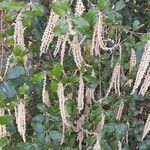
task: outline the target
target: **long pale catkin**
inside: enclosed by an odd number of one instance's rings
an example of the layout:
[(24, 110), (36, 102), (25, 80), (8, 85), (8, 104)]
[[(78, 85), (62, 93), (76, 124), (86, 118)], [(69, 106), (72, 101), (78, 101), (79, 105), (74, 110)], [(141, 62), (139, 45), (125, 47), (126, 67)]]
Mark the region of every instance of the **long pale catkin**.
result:
[(147, 120), (143, 131), (142, 140), (145, 138), (150, 131), (150, 115), (149, 113)]
[(140, 63), (136, 77), (136, 79), (133, 87), (132, 94), (134, 93), (139, 86), (141, 82), (141, 81), (143, 78), (146, 72), (150, 62), (150, 42), (149, 40), (145, 46), (144, 50)]
[(68, 126), (69, 128), (70, 125), (67, 119), (68, 116), (69, 118), (69, 115), (65, 106), (65, 101), (67, 100), (64, 94), (64, 87), (62, 83), (60, 82), (58, 85), (57, 96), (58, 94), (59, 103), (59, 107), (62, 120), (63, 130), (63, 134), (62, 138), (61, 143), (62, 144), (64, 140), (65, 126)]
[(115, 93), (119, 95), (120, 96), (121, 95), (120, 88), (120, 69), (121, 67), (119, 63), (117, 63), (113, 71), (110, 83), (107, 93), (105, 97), (105, 98), (109, 96), (107, 95), (109, 95), (112, 88), (114, 87), (115, 91)]
[(85, 86), (83, 81), (83, 77), (84, 76), (80, 75), (79, 86), (78, 92), (77, 105), (79, 112), (80, 114), (81, 110), (83, 110), (84, 106), (84, 88)]
[(131, 50), (130, 63), (130, 67), (129, 72), (133, 71), (132, 70), (136, 65), (136, 54), (134, 49)]
[(62, 122), (66, 125), (68, 125), (67, 116), (67, 111), (65, 105), (66, 98), (64, 94), (64, 88), (62, 83), (59, 83), (58, 86), (57, 94), (59, 99), (59, 107), (62, 120)]
[(79, 42), (77, 33), (73, 35), (73, 39), (71, 43), (69, 44), (71, 44), (71, 48), (74, 59), (75, 62), (77, 67), (80, 69), (81, 66), (83, 66), (81, 65), (85, 63), (83, 57), (82, 56), (80, 43)]
[(98, 134), (96, 137), (96, 142), (93, 148), (93, 150), (101, 150), (100, 140)]
[(144, 78), (144, 80), (140, 89), (139, 94), (140, 95), (144, 96), (150, 85), (150, 68), (149, 68)]
[(124, 102), (122, 100), (119, 106), (119, 107), (116, 118), (118, 120), (120, 120), (122, 115), (124, 106)]
[[(1, 125), (0, 123), (0, 138), (7, 136), (7, 134), (6, 125)], [(5, 113), (5, 109), (4, 108), (0, 108), (0, 116), (4, 116)]]
[(49, 46), (52, 41), (54, 37), (54, 35), (53, 30), (56, 24), (59, 19), (59, 15), (55, 14), (52, 10), (50, 14), (50, 15), (46, 28), (42, 37), (42, 40), (40, 41), (42, 41), (40, 49), (40, 55), (44, 54), (42, 53), (47, 53), (47, 51), (49, 47)]
[(23, 47), (25, 46), (24, 41), (24, 32), (25, 28), (23, 27), (21, 15), (23, 14), (21, 13), (19, 13), (16, 19), (14, 26), (14, 43), (15, 47), (17, 45), (19, 45)]
[(46, 89), (46, 87), (47, 75), (45, 71), (44, 74), (44, 78), (43, 83), (42, 96), (42, 102), (49, 107), (51, 106), (49, 97), (49, 93)]
[(82, 16), (82, 15), (85, 10), (84, 4), (83, 4), (82, 0), (77, 0), (76, 6), (75, 9), (75, 16)]
[(26, 112), (25, 105), (22, 99), (19, 99), (19, 103), (15, 108), (15, 115), (17, 127), (19, 133), (22, 137), (24, 142), (26, 142), (26, 136), (25, 138), (26, 132)]

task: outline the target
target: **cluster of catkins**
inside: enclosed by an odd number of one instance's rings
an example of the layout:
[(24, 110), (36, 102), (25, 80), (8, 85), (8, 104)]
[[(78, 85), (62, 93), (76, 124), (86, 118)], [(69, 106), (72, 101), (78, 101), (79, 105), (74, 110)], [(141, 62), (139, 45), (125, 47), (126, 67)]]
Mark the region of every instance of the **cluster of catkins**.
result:
[[(115, 92), (119, 97), (121, 94), (120, 86), (121, 67), (120, 63), (121, 59), (121, 45), (119, 42), (111, 47), (107, 47), (106, 43), (107, 39), (104, 40), (103, 14), (97, 9), (97, 18), (98, 18), (93, 30), (93, 35), (92, 39), (90, 52), (91, 56), (97, 56), (101, 57), (101, 51), (108, 51), (112, 52), (116, 47), (119, 51), (119, 58), (113, 70), (111, 79), (109, 87), (105, 97), (100, 99), (98, 102), (102, 103), (102, 100), (108, 97), (113, 88)], [(83, 125), (86, 119), (90, 112), (89, 106), (94, 100), (94, 95), (95, 89), (91, 89), (86, 86), (83, 79), (83, 75), (84, 74), (80, 73), (80, 78), (78, 86), (78, 93), (76, 97), (77, 103), (78, 113), (83, 115), (77, 120), (77, 127), (75, 127), (78, 132), (79, 149), (82, 149), (82, 145), (83, 139), (86, 134), (94, 134), (97, 140), (94, 146), (94, 150), (100, 150), (101, 148), (99, 141), (101, 140), (99, 133), (103, 127), (105, 122), (105, 116), (103, 112), (101, 115), (101, 120), (98, 126), (100, 126), (99, 130), (96, 130), (91, 133), (83, 129)], [(55, 57), (60, 52), (60, 62), (63, 66), (63, 60), (65, 55), (66, 45), (69, 45), (71, 54), (79, 71), (82, 65), (87, 65), (82, 56), (81, 47), (81, 43), (78, 33), (73, 28), (69, 15), (65, 17), (68, 23), (69, 27), (69, 32), (59, 37), (58, 38), (57, 42), (53, 56)], [(139, 94), (144, 96), (150, 85), (149, 78), (150, 80), (150, 70), (149, 66), (150, 60), (150, 41), (148, 41), (145, 47), (144, 52), (142, 57), (134, 84), (132, 94), (140, 87)], [(47, 25), (43, 34), (41, 41), (40, 56), (48, 51), (49, 47), (53, 40), (55, 36), (53, 30), (56, 24), (61, 17), (52, 10), (51, 10)], [(68, 97), (64, 92), (65, 86), (60, 82), (58, 85), (57, 96), (58, 94), (60, 114), (62, 119), (63, 130), (63, 134), (65, 131), (65, 127), (70, 127), (74, 128), (72, 123), (69, 120), (69, 114), (67, 111), (65, 104), (68, 98)], [(26, 119), (25, 100), (18, 97), (19, 102), (15, 109), (15, 114), (18, 131), (22, 137), (24, 142), (26, 141), (25, 134), (26, 136)], [(14, 46), (18, 45), (25, 48), (24, 37), (24, 33), (25, 29), (22, 23), (22, 10), (18, 15), (15, 22), (14, 29)], [(46, 90), (47, 74), (46, 72), (43, 72), (44, 78), (42, 93), (42, 99), (43, 103), (50, 107), (51, 107), (48, 90)], [(76, 3), (75, 13), (74, 15), (78, 17), (82, 16), (85, 10), (82, 0), (77, 0)], [(133, 48), (131, 52), (130, 64), (130, 68), (129, 73), (136, 65), (136, 54)], [(150, 116), (149, 116), (146, 123), (144, 130), (142, 140), (149, 133), (150, 129)], [(124, 106), (124, 102), (121, 100), (116, 117), (117, 121), (121, 119), (122, 113)], [(6, 136), (7, 134), (6, 127), (1, 125), (0, 128), (0, 133), (1, 137)], [(7, 61), (5, 75), (7, 72), (9, 66), (9, 62), (13, 54), (11, 54)], [(118, 141), (118, 149), (121, 149), (122, 145), (121, 141)], [(24, 65), (26, 68), (27, 59), (27, 55), (24, 58)], [(4, 115), (4, 110), (2, 107), (0, 110), (0, 115)], [(127, 84), (131, 85), (133, 82), (133, 80), (128, 80)], [(92, 76), (95, 77), (95, 73), (93, 69)], [(25, 10), (30, 9), (30, 4), (28, 6)], [(65, 137), (63, 135), (62, 144)], [(26, 98), (26, 95), (23, 96)]]
[[(94, 27), (93, 34), (93, 36), (91, 44), (90, 54), (93, 56), (101, 56), (101, 51), (111, 51), (111, 52), (116, 48), (118, 48), (119, 52), (119, 58), (117, 63), (116, 64), (112, 73), (112, 77), (111, 78), (109, 87), (105, 97), (100, 99), (100, 103), (104, 99), (108, 97), (113, 87), (115, 91), (115, 93), (119, 96), (121, 96), (120, 83), (121, 71), (121, 67), (120, 63), (121, 59), (121, 45), (119, 42), (112, 47), (111, 48), (106, 45), (104, 41), (104, 33), (103, 20), (103, 16), (102, 12), (98, 11), (97, 14), (98, 18), (97, 22)], [(63, 61), (65, 54), (66, 44), (70, 45), (70, 50), (73, 56), (75, 63), (79, 70), (80, 69), (82, 65), (87, 65), (84, 60), (82, 56), (81, 47), (81, 41), (79, 41), (78, 33), (73, 29), (71, 22), (69, 17), (66, 17), (69, 27), (69, 32), (59, 37), (56, 46), (54, 53), (54, 58), (59, 52), (60, 54), (60, 62), (63, 66)], [(145, 47), (145, 48), (141, 61), (135, 82), (133, 88), (133, 94), (135, 91), (139, 86), (144, 77), (144, 81), (139, 92), (143, 97), (145, 93), (150, 85), (149, 81), (150, 77), (150, 69), (147, 69), (149, 65), (150, 57), (149, 59), (150, 47), (150, 42), (148, 41)], [(46, 53), (55, 35), (56, 34), (52, 31), (60, 17), (59, 15), (52, 11), (51, 12), (48, 23), (43, 35), (42, 40), (40, 56), (42, 53)], [(94, 100), (94, 90), (89, 88), (85, 86), (83, 78), (83, 74), (80, 73), (80, 77), (79, 84), (77, 99), (77, 107), (79, 111), (79, 113), (81, 113), (85, 106), (84, 101), (85, 103), (85, 98), (90, 98), (90, 100), (88, 101)], [(60, 111), (62, 119), (63, 125), (63, 129), (65, 128), (64, 126), (70, 126), (70, 122), (68, 122), (68, 120), (69, 116), (65, 107), (65, 102), (67, 98), (64, 94), (64, 87), (62, 83), (59, 83), (58, 86), (58, 92), (57, 90), (59, 101)], [(75, 12), (75, 16), (82, 16), (82, 15), (85, 10), (82, 0), (77, 0), (76, 5)], [(136, 65), (136, 54), (134, 49), (131, 50), (130, 67), (129, 72), (133, 71), (132, 70)], [(121, 101), (118, 110), (116, 119), (120, 120), (122, 115), (122, 112), (124, 107), (124, 103), (125, 102)], [(95, 143), (94, 149), (100, 149), (99, 141)], [(84, 132), (79, 132), (78, 135), (81, 139), (83, 139), (84, 135), (83, 137)], [(133, 82), (130, 78), (126, 83), (130, 85), (130, 87)], [(79, 140), (79, 148), (83, 147), (81, 145), (82, 141), (83, 140)], [(118, 146), (120, 150), (121, 148), (121, 143), (122, 142), (118, 141)], [(86, 92), (85, 94), (85, 90), (86, 88)], [(69, 37), (71, 36), (72, 38)]]
[[(25, 100), (27, 96), (28, 95), (24, 95), (24, 99), (22, 99), (17, 96), (18, 103), (16, 107), (15, 105), (14, 111), (15, 109), (15, 115), (17, 127), (19, 133), (22, 137), (23, 141), (26, 142), (26, 113), (25, 104)], [(29, 10), (32, 3), (30, 2), (23, 8), (17, 16), (14, 25), (14, 47), (19, 46), (23, 48), (25, 48), (24, 35), (25, 28), (24, 27), (22, 21), (22, 12), (26, 10)], [(6, 68), (2, 79), (3, 81), (7, 73), (9, 67), (11, 66), (10, 63), (11, 58), (15, 57), (12, 53), (8, 58), (6, 64)], [(6, 129), (6, 125), (0, 125), (0, 137), (8, 136), (9, 135)], [(5, 115), (5, 108), (0, 108), (0, 115), (3, 116)], [(24, 65), (26, 69), (27, 57), (28, 56), (24, 56)]]

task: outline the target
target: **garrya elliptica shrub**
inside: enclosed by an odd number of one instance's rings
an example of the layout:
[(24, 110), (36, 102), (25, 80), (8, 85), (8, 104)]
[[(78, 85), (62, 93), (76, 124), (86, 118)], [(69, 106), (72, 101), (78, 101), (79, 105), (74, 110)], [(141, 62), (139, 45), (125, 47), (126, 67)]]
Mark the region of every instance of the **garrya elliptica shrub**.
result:
[(149, 89), (150, 85), (150, 0), (49, 0), (0, 0), (0, 32), (1, 40), (0, 59), (0, 148), (4, 150), (99, 150), (150, 150), (150, 93)]

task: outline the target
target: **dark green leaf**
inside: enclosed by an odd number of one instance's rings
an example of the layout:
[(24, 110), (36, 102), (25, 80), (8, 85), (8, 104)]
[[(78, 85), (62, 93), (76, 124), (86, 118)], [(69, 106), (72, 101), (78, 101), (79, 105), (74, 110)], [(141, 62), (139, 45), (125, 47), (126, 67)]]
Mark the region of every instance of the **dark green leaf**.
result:
[(123, 137), (123, 134), (124, 136), (127, 130), (127, 125), (122, 123), (120, 123), (116, 125), (116, 133), (119, 139)]
[(139, 20), (135, 20), (133, 23), (133, 28), (134, 30), (138, 28), (140, 24), (140, 21)]
[(40, 133), (41, 134), (45, 132), (45, 128), (42, 124), (38, 123), (32, 123), (32, 127), (33, 127), (35, 133)]
[(0, 124), (2, 125), (10, 123), (12, 118), (10, 116), (4, 115), (6, 116), (0, 116)]
[(68, 3), (63, 3), (59, 1), (52, 4), (54, 5), (52, 7), (53, 11), (59, 15), (63, 15), (66, 14), (69, 8), (68, 5)]
[(4, 20), (7, 21), (13, 21), (14, 20), (16, 16), (14, 12), (10, 11), (6, 13), (5, 13), (3, 17)]
[(109, 4), (109, 0), (98, 0), (98, 7), (101, 11), (105, 9), (108, 5)]
[(62, 82), (66, 84), (67, 83), (75, 83), (79, 82), (79, 77), (75, 76), (70, 76), (72, 77), (67, 77), (63, 78), (63, 81)]
[(57, 77), (58, 77), (62, 74), (63, 68), (61, 64), (60, 63), (56, 63), (55, 65), (54, 63), (54, 66), (52, 70), (52, 74)]
[(40, 4), (37, 2), (33, 2), (31, 6), (32, 12), (33, 12), (35, 16), (42, 16), (44, 13), (44, 7)]
[(25, 74), (25, 70), (23, 66), (16, 66), (13, 68), (9, 68), (7, 73), (7, 77), (6, 75), (7, 79), (13, 79), (21, 77), (20, 76)]
[(5, 31), (6, 34), (10, 36), (12, 36), (14, 33), (14, 29), (10, 27), (8, 27)]
[(86, 20), (87, 22), (88, 20), (88, 23), (92, 26), (95, 24), (96, 20), (96, 12), (95, 8), (93, 8), (89, 9), (89, 10), (84, 17)]
[(93, 136), (88, 136), (88, 137), (84, 139), (84, 143), (85, 142), (89, 144), (94, 144), (96, 142), (96, 138)]
[(47, 110), (44, 104), (38, 104), (38, 106), (37, 106), (39, 111), (42, 113), (46, 113), (47, 111)]
[(30, 27), (31, 25), (32, 17), (26, 14), (23, 14), (22, 18), (22, 22), (24, 27)]
[(34, 83), (38, 83), (42, 81), (44, 77), (43, 73), (41, 72), (34, 74), (32, 78), (32, 82)]
[(18, 92), (20, 95), (25, 94), (29, 91), (29, 86), (25, 84), (23, 86), (19, 87)]
[(56, 142), (60, 142), (62, 138), (62, 136), (61, 132), (56, 130), (54, 130), (50, 131), (50, 134), (49, 134), (52, 140), (54, 140)]
[(84, 18), (80, 17), (75, 17), (77, 18), (72, 19), (74, 25), (77, 30), (83, 34), (86, 34), (90, 32), (90, 25)]
[(42, 124), (42, 123), (44, 120), (44, 115), (37, 115), (32, 119), (34, 120), (32, 120), (34, 124), (36, 123), (41, 124)]
[(61, 35), (62, 35), (68, 32), (68, 24), (64, 21), (66, 20), (62, 19), (58, 21), (53, 30), (58, 36)]
[(7, 82), (5, 82), (1, 85), (0, 86), (0, 91), (6, 95), (6, 96), (10, 98), (15, 96), (16, 95), (16, 91), (14, 86), (11, 84)]
[(98, 83), (95, 77), (91, 76), (88, 76), (84, 77), (84, 78), (90, 88), (96, 88), (98, 84)]
[(27, 143), (20, 143), (16, 146), (16, 150), (31, 150), (30, 147), (31, 149), (31, 145)]

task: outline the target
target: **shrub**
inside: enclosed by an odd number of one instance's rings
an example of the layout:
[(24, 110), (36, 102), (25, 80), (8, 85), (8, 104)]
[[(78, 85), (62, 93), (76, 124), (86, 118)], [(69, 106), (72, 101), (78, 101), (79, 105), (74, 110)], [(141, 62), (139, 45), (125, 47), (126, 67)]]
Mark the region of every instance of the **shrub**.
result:
[(57, 0), (51, 1), (46, 0), (29, 2), (24, 0), (20, 1), (6, 1), (0, 1), (1, 27), (1, 50), (0, 55), (1, 59), (0, 72), (1, 79), (0, 86), (0, 147), (6, 150), (29, 150), (38, 149), (42, 150), (59, 149), (74, 150), (78, 149), (111, 150), (131, 149), (148, 150), (150, 146), (150, 136), (148, 135), (150, 130), (149, 101), (150, 72), (149, 65), (150, 61), (149, 4), (149, 0), (114, 0), (68, 1), (70, 0), (61, 1)]

